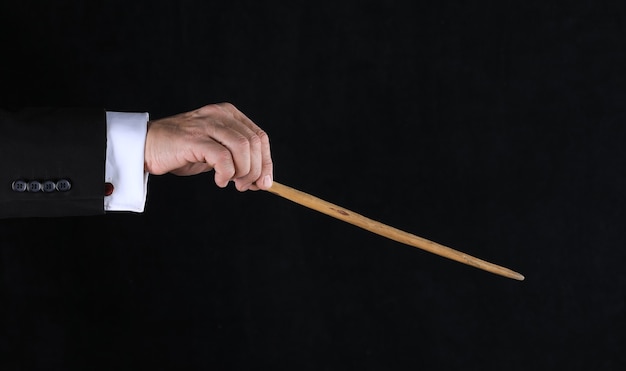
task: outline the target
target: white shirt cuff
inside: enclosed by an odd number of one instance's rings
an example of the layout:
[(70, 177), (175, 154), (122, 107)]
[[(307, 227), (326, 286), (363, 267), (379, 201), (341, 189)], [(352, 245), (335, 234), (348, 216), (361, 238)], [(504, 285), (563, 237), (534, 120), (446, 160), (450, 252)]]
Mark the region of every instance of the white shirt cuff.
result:
[(105, 178), (105, 182), (112, 184), (114, 188), (112, 194), (104, 197), (104, 211), (124, 211), (143, 212), (145, 206), (147, 191), (148, 174), (144, 169), (144, 154), (147, 125), (149, 118), (148, 113), (106, 112), (107, 140)]

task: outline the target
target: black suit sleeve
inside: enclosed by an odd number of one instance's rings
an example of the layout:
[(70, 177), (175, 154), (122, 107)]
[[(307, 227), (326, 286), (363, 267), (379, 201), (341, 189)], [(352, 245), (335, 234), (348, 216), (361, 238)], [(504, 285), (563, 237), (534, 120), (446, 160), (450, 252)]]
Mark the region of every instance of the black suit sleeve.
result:
[[(11, 112), (0, 109), (0, 218), (71, 216), (103, 214), (104, 182), (106, 147), (106, 115), (103, 109), (72, 109), (46, 108)], [(63, 188), (50, 191), (15, 191), (15, 181), (32, 182), (53, 182), (57, 185), (60, 180), (68, 180), (72, 186), (68, 191)]]

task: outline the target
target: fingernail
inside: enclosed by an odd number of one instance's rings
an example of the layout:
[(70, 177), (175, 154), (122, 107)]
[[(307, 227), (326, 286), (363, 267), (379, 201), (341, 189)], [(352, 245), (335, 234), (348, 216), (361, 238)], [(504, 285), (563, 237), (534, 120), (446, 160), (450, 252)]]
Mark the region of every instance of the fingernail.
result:
[(272, 186), (272, 179), (270, 175), (266, 175), (263, 179), (262, 182), (264, 187), (269, 188)]

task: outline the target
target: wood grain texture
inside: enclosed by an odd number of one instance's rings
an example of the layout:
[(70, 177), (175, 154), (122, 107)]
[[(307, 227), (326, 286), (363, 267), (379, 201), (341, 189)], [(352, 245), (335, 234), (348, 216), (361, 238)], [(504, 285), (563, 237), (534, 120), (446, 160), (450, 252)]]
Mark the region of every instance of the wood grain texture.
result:
[(379, 222), (309, 194), (274, 181), (272, 186), (268, 191), (298, 204), (325, 214), (395, 241), (430, 252), (437, 255), (493, 273), (509, 278), (522, 281), (524, 276), (510, 269), (500, 266), (426, 239)]

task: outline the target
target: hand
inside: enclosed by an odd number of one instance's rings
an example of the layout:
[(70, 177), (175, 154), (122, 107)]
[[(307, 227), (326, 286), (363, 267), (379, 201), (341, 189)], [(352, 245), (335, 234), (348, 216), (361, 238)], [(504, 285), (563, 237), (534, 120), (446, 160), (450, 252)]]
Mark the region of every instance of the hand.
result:
[(215, 169), (215, 183), (220, 187), (226, 187), (229, 181), (233, 181), (239, 191), (265, 189), (271, 187), (273, 176), (273, 165), (271, 157), (269, 139), (267, 134), (230, 103), (208, 105), (193, 111), (149, 122), (145, 150), (145, 168), (149, 173), (158, 175), (170, 172), (177, 175), (194, 175)]

